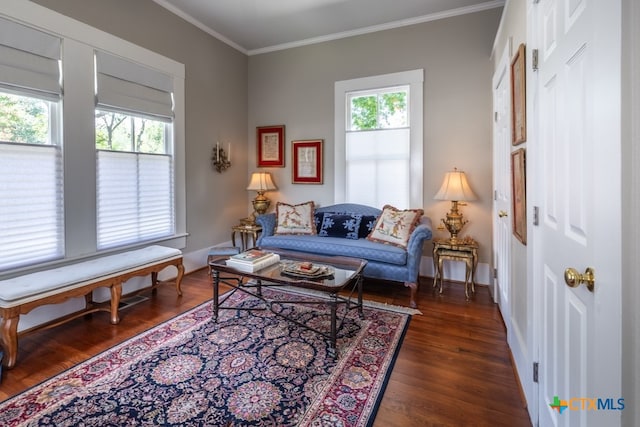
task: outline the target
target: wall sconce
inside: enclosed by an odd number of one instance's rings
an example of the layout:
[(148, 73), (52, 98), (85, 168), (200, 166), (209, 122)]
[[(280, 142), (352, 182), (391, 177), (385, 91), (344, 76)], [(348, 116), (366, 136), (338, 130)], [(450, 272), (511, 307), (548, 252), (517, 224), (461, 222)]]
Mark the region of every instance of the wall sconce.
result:
[(257, 191), (257, 196), (252, 202), (254, 210), (250, 216), (246, 220), (247, 224), (255, 224), (256, 214), (264, 214), (270, 206), (270, 201), (264, 194), (263, 192), (275, 190), (276, 187), (271, 177), (271, 174), (267, 172), (253, 172), (247, 190)]
[(228, 145), (228, 153), (225, 153), (224, 149), (220, 146), (219, 142), (216, 142), (216, 146), (214, 149), (211, 160), (213, 166), (217, 171), (217, 172), (221, 173), (227, 169), (231, 166), (230, 155), (230, 142)]
[(463, 171), (458, 171), (455, 167), (453, 172), (446, 172), (441, 188), (433, 198), (437, 200), (447, 200), (451, 201), (451, 210), (447, 213), (446, 218), (441, 220), (451, 235), (450, 241), (454, 242), (458, 241), (458, 234), (468, 221), (463, 219), (463, 215), (458, 211), (458, 202), (475, 200), (476, 198), (467, 181), (466, 176)]

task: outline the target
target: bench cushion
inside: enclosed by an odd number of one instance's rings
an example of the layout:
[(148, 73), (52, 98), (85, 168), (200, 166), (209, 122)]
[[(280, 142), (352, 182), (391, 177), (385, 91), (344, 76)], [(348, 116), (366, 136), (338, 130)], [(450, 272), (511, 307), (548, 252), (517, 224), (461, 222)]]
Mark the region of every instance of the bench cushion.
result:
[(181, 256), (182, 252), (177, 249), (154, 245), (145, 248), (97, 258), (48, 270), (28, 274), (0, 281), (0, 306), (6, 305), (11, 302), (79, 283), (100, 279), (110, 275), (116, 275), (125, 271), (143, 266), (152, 263)]

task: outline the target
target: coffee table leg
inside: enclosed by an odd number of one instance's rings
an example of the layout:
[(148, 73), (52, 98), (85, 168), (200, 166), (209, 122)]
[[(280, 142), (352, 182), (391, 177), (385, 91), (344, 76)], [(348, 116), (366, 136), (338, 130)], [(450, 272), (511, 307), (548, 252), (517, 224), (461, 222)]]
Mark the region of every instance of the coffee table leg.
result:
[(219, 302), (219, 275), (220, 275), (219, 271), (214, 270), (213, 273), (213, 321), (217, 321), (218, 316)]
[(363, 280), (364, 282), (362, 275), (360, 275), (358, 279), (357, 285), (358, 291), (358, 310), (359, 316), (361, 320), (364, 319), (363, 304)]
[(330, 346), (329, 350), (330, 354), (334, 357), (336, 356), (337, 338), (337, 294), (332, 294), (331, 299), (329, 303), (330, 307), (331, 324), (330, 339)]
[(257, 279), (256, 287), (256, 291), (257, 295), (261, 297), (262, 295), (262, 288), (261, 283), (262, 285), (262, 281), (261, 279)]

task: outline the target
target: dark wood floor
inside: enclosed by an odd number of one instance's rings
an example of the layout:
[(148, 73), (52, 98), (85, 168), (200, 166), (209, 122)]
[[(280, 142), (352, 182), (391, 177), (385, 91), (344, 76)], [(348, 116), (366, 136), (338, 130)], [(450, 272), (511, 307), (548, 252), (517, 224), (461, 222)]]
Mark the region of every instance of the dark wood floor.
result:
[[(486, 287), (479, 287), (472, 301), (465, 301), (463, 285), (447, 283), (442, 296), (432, 291), (430, 279), (423, 279), (418, 303), (423, 315), (413, 316), (374, 424), (379, 427), (404, 426), (531, 426), (511, 365), (504, 326), (497, 307), (492, 301)], [(183, 283), (184, 296), (177, 298), (173, 286), (163, 286), (148, 300), (121, 310), (121, 322), (118, 326), (109, 325), (107, 313), (97, 313), (90, 317), (78, 319), (61, 326), (20, 337), (17, 367), (4, 371), (0, 389), (0, 400), (4, 400), (114, 345), (211, 298), (211, 289), (207, 271), (203, 269), (185, 276)], [(409, 291), (401, 286), (391, 286), (383, 282), (371, 281), (365, 283), (365, 298), (390, 304), (407, 305), (409, 297)]]

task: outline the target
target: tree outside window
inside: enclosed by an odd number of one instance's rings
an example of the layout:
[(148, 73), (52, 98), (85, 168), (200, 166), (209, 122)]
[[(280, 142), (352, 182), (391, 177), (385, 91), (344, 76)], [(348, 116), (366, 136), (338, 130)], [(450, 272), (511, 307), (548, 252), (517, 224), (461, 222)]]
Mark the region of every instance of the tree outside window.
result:
[(41, 99), (0, 92), (0, 141), (18, 143), (41, 144), (50, 144), (50, 115), (49, 102)]
[(100, 110), (96, 110), (96, 148), (111, 151), (122, 151), (161, 154), (166, 153), (165, 142), (165, 123), (160, 121), (114, 112)]
[(365, 130), (386, 129), (404, 127), (408, 126), (407, 91), (394, 89), (394, 90), (366, 94), (355, 94), (350, 96), (350, 130), (354, 131), (361, 130)]

